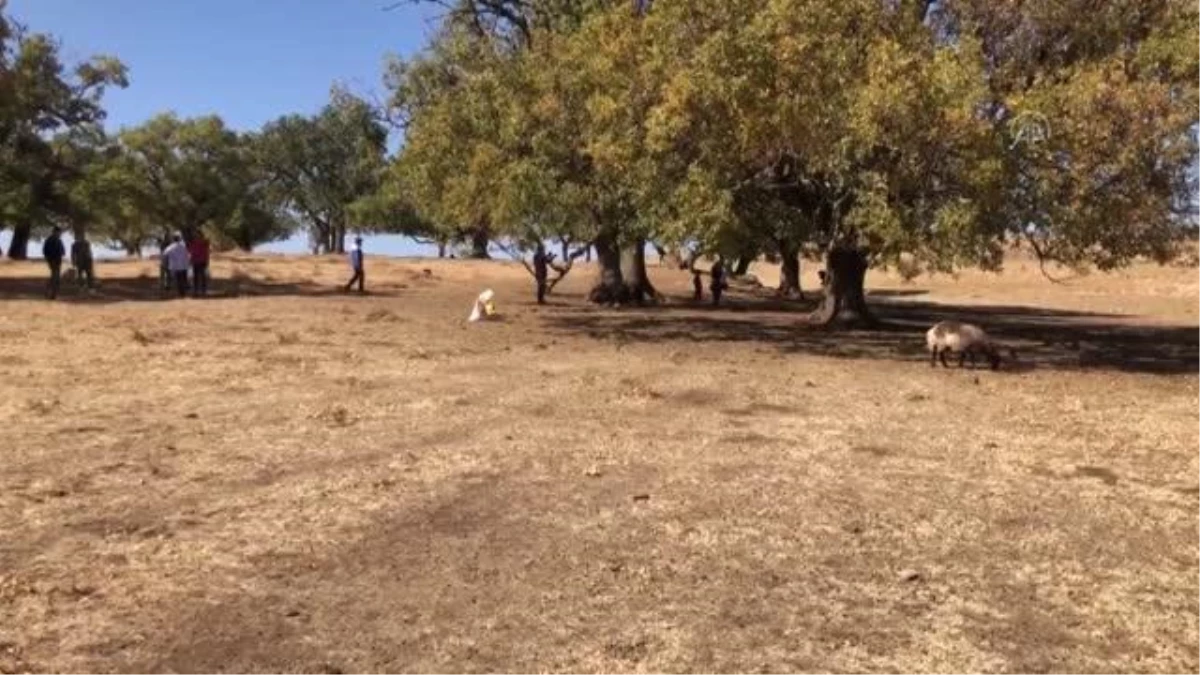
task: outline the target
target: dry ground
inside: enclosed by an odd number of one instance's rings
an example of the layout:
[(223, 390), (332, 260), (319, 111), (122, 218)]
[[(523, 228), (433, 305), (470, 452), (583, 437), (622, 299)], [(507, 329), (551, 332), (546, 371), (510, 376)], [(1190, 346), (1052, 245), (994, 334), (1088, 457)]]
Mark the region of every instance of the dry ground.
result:
[[(104, 292), (89, 300), (41, 301), (39, 264), (0, 264), (0, 426), (0, 671), (39, 671), (1196, 671), (1198, 667), (1197, 280), (1195, 269), (1148, 267), (1051, 286), (1026, 262), (998, 277), (976, 274), (903, 283), (883, 273), (868, 278), (887, 323), (880, 330), (828, 333), (800, 325), (798, 308), (744, 289), (721, 311), (677, 301), (659, 309), (599, 310), (581, 301), (590, 271), (577, 271), (545, 309), (531, 304), (529, 278), (514, 264), (370, 260), (367, 298), (328, 292), (346, 272), (339, 260), (238, 257), (216, 263), (214, 300), (161, 301), (155, 296), (153, 262), (100, 264)], [(1007, 372), (930, 369), (923, 358), (920, 329), (939, 316), (973, 317), (1021, 348), (1022, 366)], [(466, 325), (471, 298), (487, 285), (496, 288), (503, 321)], [(686, 295), (689, 279), (657, 268), (652, 276), (669, 294)]]

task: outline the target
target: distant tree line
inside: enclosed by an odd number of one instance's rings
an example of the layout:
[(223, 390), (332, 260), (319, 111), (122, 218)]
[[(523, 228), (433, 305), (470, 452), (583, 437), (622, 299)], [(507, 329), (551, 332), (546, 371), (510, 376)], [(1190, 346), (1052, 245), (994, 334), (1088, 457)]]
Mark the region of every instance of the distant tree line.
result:
[[(48, 35), (32, 32), (8, 15), (0, 0), (0, 227), (13, 233), (6, 255), (17, 260), (29, 255), (29, 241), (56, 225), (133, 255), (176, 231), (204, 231), (217, 247), (247, 249), (309, 229), (321, 251), (344, 252), (347, 231), (406, 231), (417, 235), (427, 230), (407, 211), (388, 214), (374, 207), (387, 166), (388, 127), (378, 112), (363, 100), (335, 86), (328, 104), (315, 115), (286, 115), (249, 133), (233, 131), (217, 116), (183, 119), (166, 112), (137, 126), (106, 134), (102, 98), (106, 88), (129, 85), (125, 66), (117, 58), (102, 56), (77, 64), (64, 64), (58, 43)], [(380, 221), (355, 220), (356, 214)]]

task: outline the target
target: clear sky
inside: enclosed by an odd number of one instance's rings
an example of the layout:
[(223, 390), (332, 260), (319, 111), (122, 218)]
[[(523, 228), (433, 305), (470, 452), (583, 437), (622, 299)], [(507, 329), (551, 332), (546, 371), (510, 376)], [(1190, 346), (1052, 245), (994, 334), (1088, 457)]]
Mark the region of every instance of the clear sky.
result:
[(386, 53), (408, 55), (421, 48), (434, 26), (437, 7), (403, 5), (391, 11), (383, 11), (393, 0), (9, 0), (9, 13), (35, 31), (52, 33), (62, 41), (64, 55), (70, 62), (100, 53), (115, 55), (129, 67), (130, 88), (109, 92), (105, 101), (111, 129), (140, 122), (157, 113), (170, 109), (184, 116), (219, 113), (231, 127), (249, 131), (282, 114), (315, 112), (327, 99), (331, 84), (341, 81), (358, 94), (385, 97), (381, 76)]
[[(107, 92), (104, 103), (109, 115), (105, 126), (112, 130), (139, 123), (160, 112), (171, 110), (184, 117), (217, 113), (232, 127), (245, 132), (286, 113), (315, 113), (328, 99), (330, 87), (337, 81), (370, 100), (384, 101), (383, 68), (386, 54), (410, 55), (422, 47), (437, 24), (438, 8), (428, 3), (416, 7), (408, 3), (384, 12), (395, 0), (8, 0), (8, 13), (34, 31), (53, 34), (61, 41), (64, 58), (69, 64), (99, 53), (119, 57), (129, 69), (130, 87)], [(427, 254), (428, 250), (401, 237), (368, 237), (367, 251), (396, 255)], [(305, 236), (263, 247), (267, 251), (297, 253), (305, 251)], [(0, 245), (7, 247), (10, 232), (1, 232)], [(40, 247), (33, 246), (30, 254), (39, 255)]]

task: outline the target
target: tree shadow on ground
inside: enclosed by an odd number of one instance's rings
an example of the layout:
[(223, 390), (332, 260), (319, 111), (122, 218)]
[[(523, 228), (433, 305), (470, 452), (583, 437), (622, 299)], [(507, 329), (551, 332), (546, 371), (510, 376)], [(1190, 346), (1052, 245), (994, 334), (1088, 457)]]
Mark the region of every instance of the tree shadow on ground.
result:
[[(160, 287), (158, 278), (149, 276), (100, 276), (95, 290), (90, 293), (72, 281), (63, 280), (57, 301), (66, 303), (103, 304), (126, 302), (155, 302), (179, 299), (175, 289), (164, 290)], [(292, 296), (315, 297), (347, 295), (343, 287), (337, 284), (324, 284), (302, 281), (244, 277), (235, 279), (214, 279), (210, 281), (206, 300), (261, 296)], [(48, 283), (46, 277), (0, 277), (0, 301), (13, 300), (47, 300)], [(367, 287), (367, 295), (387, 297), (395, 296), (402, 284), (390, 283), (384, 286)]]
[(842, 358), (920, 361), (928, 359), (923, 333), (936, 322), (950, 319), (978, 324), (999, 341), (1018, 350), (1018, 363), (1005, 370), (1018, 371), (1039, 368), (1081, 370), (1097, 369), (1156, 374), (1195, 374), (1200, 366), (1200, 331), (1196, 326), (1139, 324), (1134, 317), (1010, 305), (960, 305), (908, 300), (890, 300), (874, 294), (870, 303), (880, 322), (874, 328), (826, 328), (806, 322), (805, 314), (815, 306), (815, 298), (805, 302), (741, 297), (721, 309), (690, 302), (637, 309), (610, 309), (569, 306), (545, 318), (550, 330), (586, 334), (595, 338), (648, 343), (744, 342), (775, 346), (784, 353), (803, 353)]

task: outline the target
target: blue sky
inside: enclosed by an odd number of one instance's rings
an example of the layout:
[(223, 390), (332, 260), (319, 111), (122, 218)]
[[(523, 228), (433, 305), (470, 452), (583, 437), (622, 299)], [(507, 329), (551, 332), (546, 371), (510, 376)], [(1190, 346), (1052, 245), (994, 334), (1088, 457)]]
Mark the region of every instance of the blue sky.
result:
[(406, 5), (384, 12), (391, 0), (9, 0), (9, 13), (36, 31), (52, 33), (62, 41), (64, 57), (73, 62), (101, 52), (118, 56), (130, 69), (130, 88), (112, 91), (106, 98), (110, 129), (138, 123), (159, 112), (172, 109), (183, 117), (217, 113), (238, 130), (250, 130), (284, 113), (315, 111), (326, 101), (331, 84), (342, 81), (358, 94), (385, 97), (381, 77), (386, 53), (411, 54), (422, 46), (433, 29), (436, 7)]
[[(383, 10), (394, 0), (9, 0), (7, 12), (34, 31), (53, 34), (61, 41), (63, 58), (70, 64), (98, 53), (119, 57), (129, 69), (130, 87), (111, 91), (105, 96), (109, 130), (140, 123), (158, 113), (170, 110), (184, 117), (218, 113), (231, 127), (247, 132), (283, 114), (316, 112), (328, 99), (330, 87), (337, 81), (371, 100), (384, 101), (383, 66), (387, 54), (411, 55), (422, 47), (436, 26), (438, 7), (426, 4), (415, 7), (407, 3), (387, 12)], [(367, 251), (392, 255), (423, 255), (431, 251), (399, 236), (367, 237)], [(302, 236), (263, 247), (267, 251), (297, 253), (305, 251), (306, 239)], [(7, 247), (10, 232), (0, 232), (0, 246)], [(41, 247), (33, 246), (30, 253), (37, 256)], [(116, 251), (97, 251), (101, 254), (117, 255)]]

